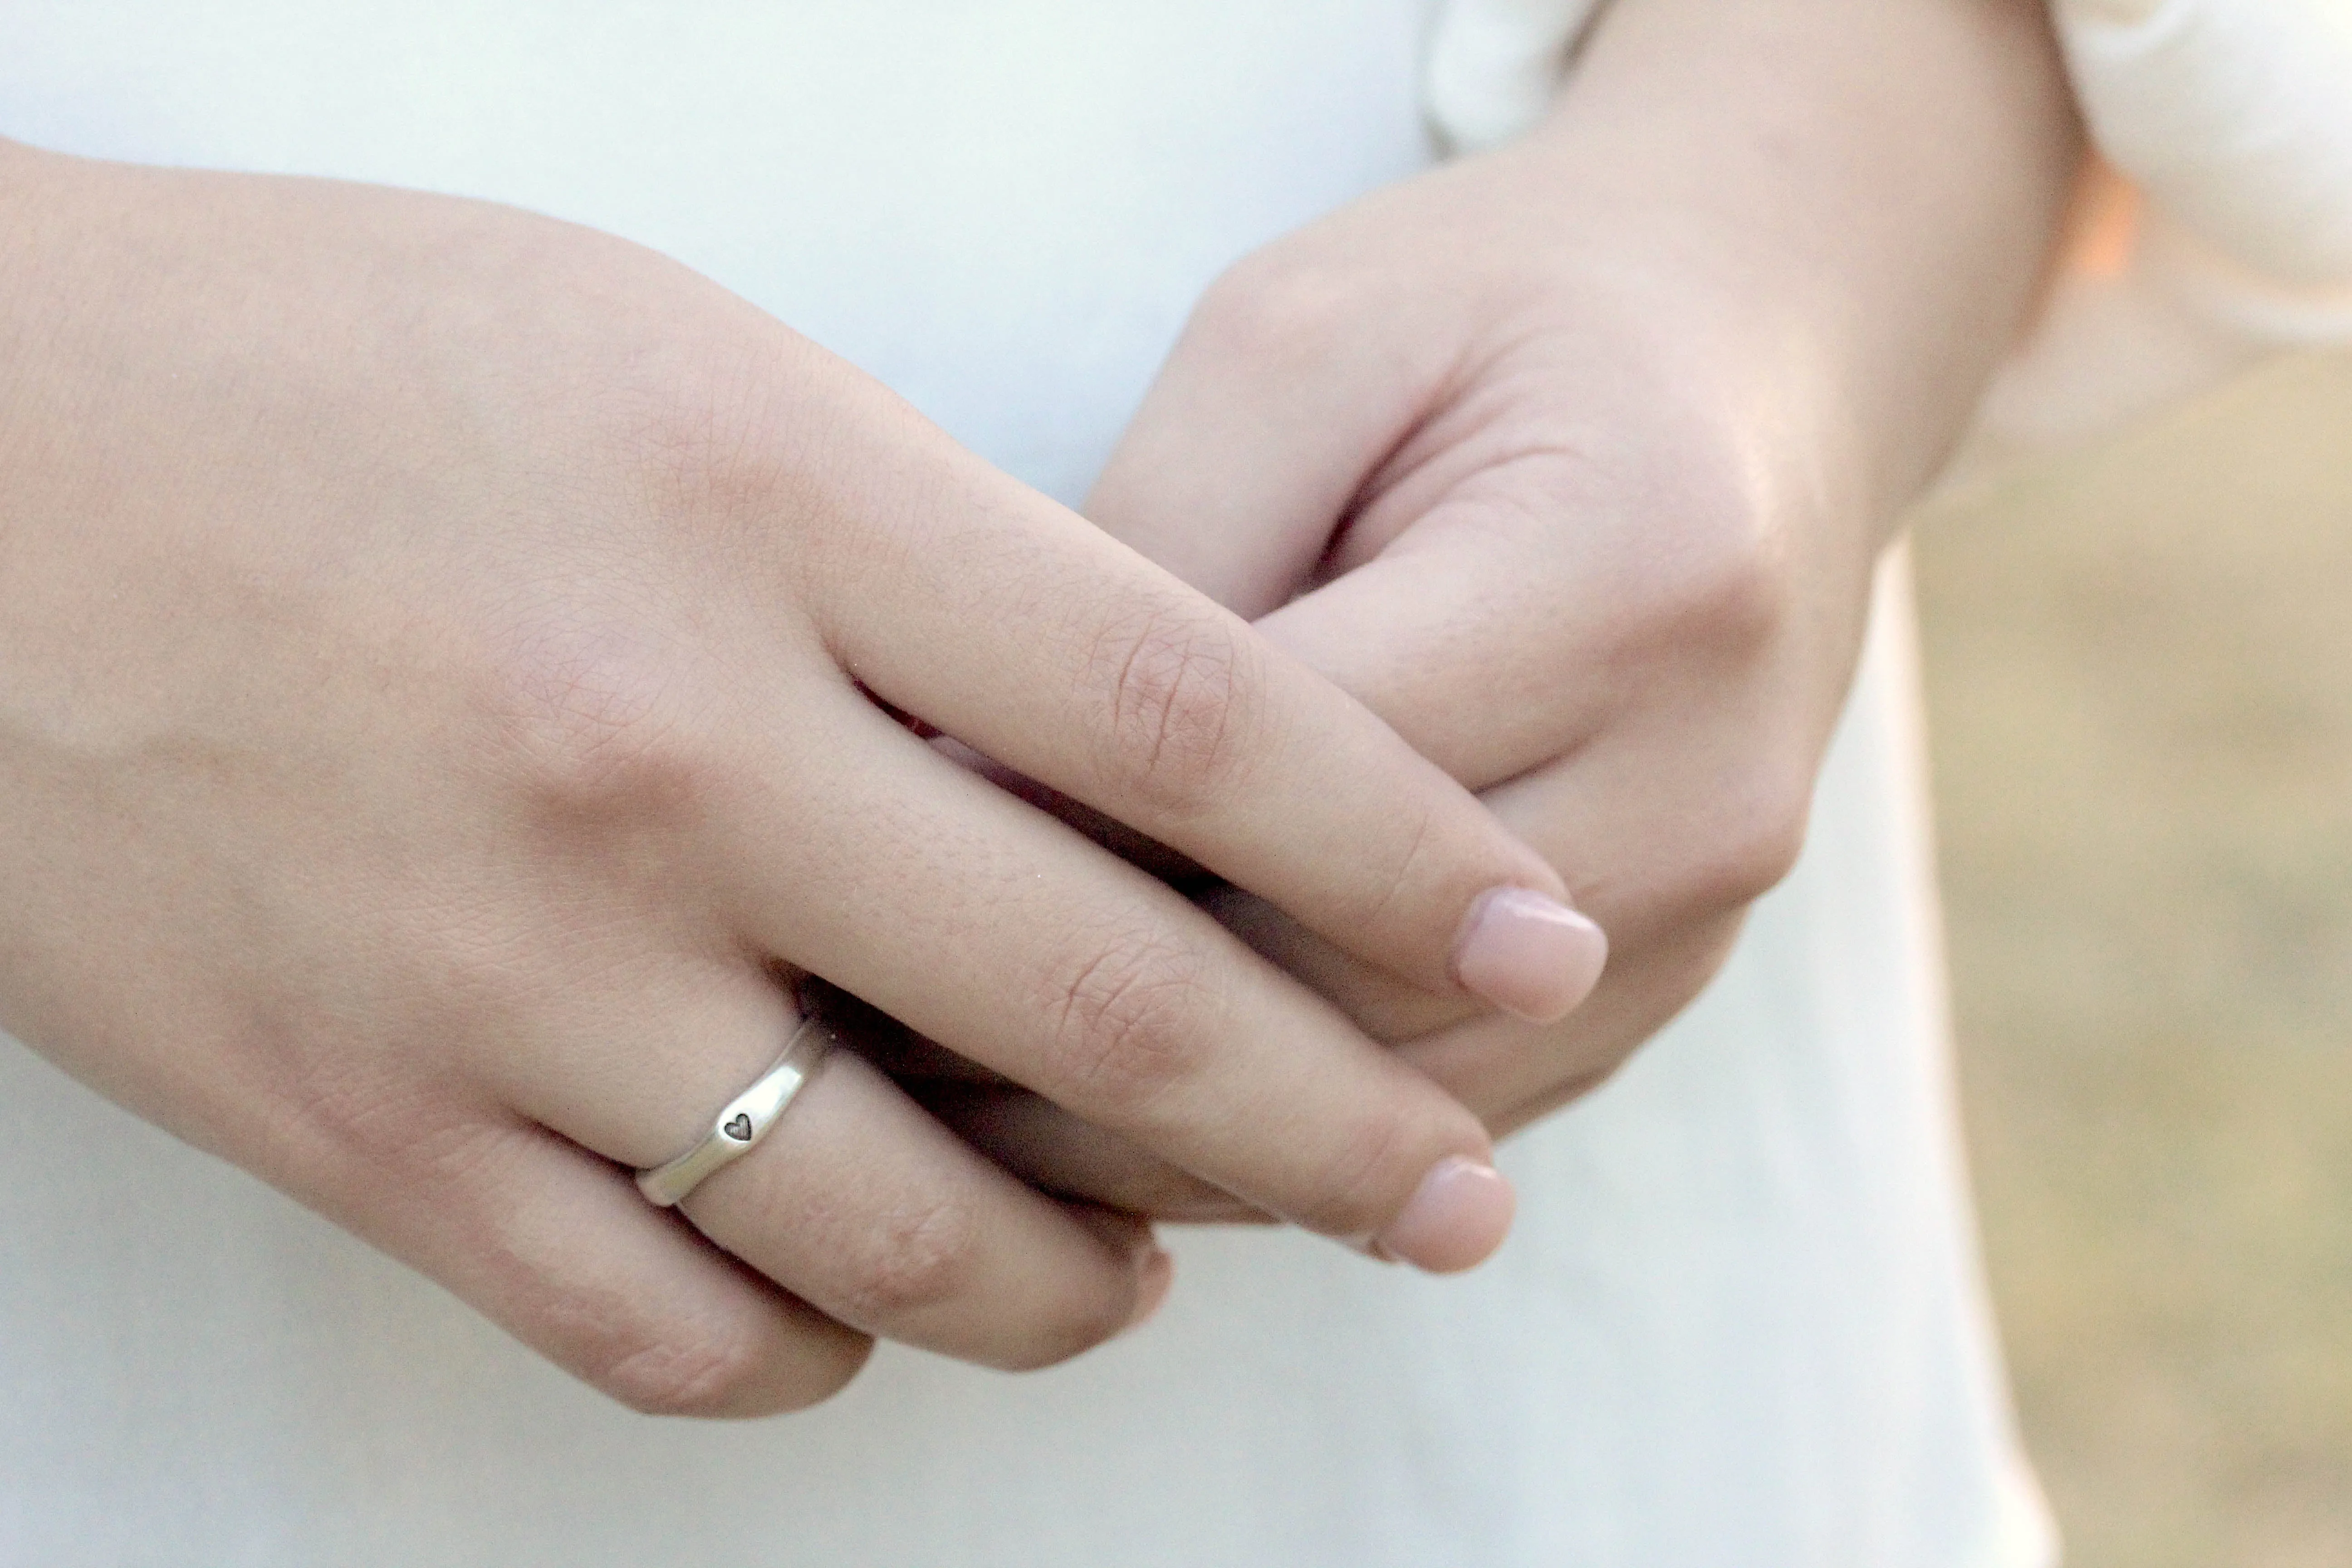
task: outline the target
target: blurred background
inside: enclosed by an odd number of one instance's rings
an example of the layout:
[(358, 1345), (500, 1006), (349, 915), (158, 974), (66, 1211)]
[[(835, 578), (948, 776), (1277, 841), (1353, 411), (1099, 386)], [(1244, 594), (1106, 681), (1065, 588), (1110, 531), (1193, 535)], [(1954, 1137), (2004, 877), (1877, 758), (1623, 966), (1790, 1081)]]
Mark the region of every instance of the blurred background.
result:
[(2345, 1568), (2352, 1563), (2352, 355), (2278, 362), (2108, 444), (1940, 500), (1918, 520), (1916, 544), (1964, 1101), (1992, 1280), (2027, 1438), (2067, 1537), (2072, 1568)]

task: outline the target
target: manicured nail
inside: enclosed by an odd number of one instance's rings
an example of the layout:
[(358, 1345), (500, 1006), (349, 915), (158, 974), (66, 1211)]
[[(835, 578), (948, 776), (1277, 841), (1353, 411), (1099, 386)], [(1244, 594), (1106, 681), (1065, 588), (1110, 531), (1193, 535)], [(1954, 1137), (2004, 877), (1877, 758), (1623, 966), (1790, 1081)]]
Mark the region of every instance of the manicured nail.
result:
[(1145, 1260), (1139, 1272), (1137, 1303), (1129, 1320), (1120, 1331), (1122, 1335), (1135, 1331), (1153, 1318), (1167, 1300), (1172, 1285), (1173, 1272), (1173, 1257), (1164, 1249), (1155, 1247)]
[(1373, 1240), (1372, 1247), (1379, 1253), (1433, 1273), (1451, 1273), (1472, 1268), (1490, 1256), (1508, 1233), (1517, 1204), (1509, 1181), (1491, 1166), (1461, 1155), (1442, 1160), (1424, 1178), (1403, 1211)]
[(1508, 887), (1489, 890), (1474, 905), (1454, 954), (1454, 972), (1459, 984), (1499, 1008), (1531, 1023), (1549, 1023), (1565, 1016), (1587, 997), (1600, 978), (1609, 952), (1606, 934), (1591, 920), (1564, 904), (1532, 890)]

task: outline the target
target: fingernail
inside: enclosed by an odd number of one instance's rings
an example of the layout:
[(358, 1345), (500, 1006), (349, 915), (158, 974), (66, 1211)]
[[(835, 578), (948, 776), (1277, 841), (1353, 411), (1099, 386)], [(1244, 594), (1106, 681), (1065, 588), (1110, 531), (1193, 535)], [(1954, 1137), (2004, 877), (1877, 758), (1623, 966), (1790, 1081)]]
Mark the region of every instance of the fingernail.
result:
[(1459, 984), (1501, 1009), (1531, 1023), (1550, 1023), (1568, 1014), (1587, 997), (1601, 976), (1608, 953), (1607, 936), (1596, 923), (1569, 906), (1530, 889), (1508, 887), (1489, 890), (1474, 905), (1454, 954), (1454, 972)]
[(1455, 1274), (1486, 1260), (1510, 1232), (1510, 1215), (1520, 1204), (1507, 1179), (1496, 1167), (1451, 1153), (1423, 1177), (1411, 1203), (1371, 1242), (1373, 1249), (1432, 1274)]
[(1135, 1331), (1153, 1318), (1167, 1300), (1172, 1286), (1173, 1257), (1164, 1249), (1155, 1247), (1145, 1260), (1139, 1272), (1137, 1303), (1129, 1320), (1120, 1332), (1122, 1336)]
[(1425, 1177), (1404, 1209), (1371, 1243), (1378, 1253), (1433, 1273), (1450, 1273), (1470, 1268), (1488, 1258), (1507, 1235), (1517, 1204), (1512, 1184), (1494, 1167), (1461, 1155), (1442, 1160)]

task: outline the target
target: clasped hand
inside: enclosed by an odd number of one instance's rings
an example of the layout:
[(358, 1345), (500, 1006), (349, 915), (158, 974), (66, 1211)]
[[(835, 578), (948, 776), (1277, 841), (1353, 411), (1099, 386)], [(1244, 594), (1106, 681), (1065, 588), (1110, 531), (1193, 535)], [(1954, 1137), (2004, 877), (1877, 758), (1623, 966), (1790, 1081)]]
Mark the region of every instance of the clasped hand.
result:
[(1511, 1203), (1472, 1114), (1167, 886), (927, 746), (913, 728), (940, 731), (1215, 871), (1409, 989), (1558, 1016), (1590, 984), (1591, 939), (1547, 861), (1359, 704), (1167, 571), (961, 450), (884, 389), (687, 270), (621, 242), (494, 206), (327, 183), (126, 169), (6, 148), (0, 572), (1, 1024), (117, 1101), (265, 1178), (439, 1280), (565, 1366), (641, 1408), (737, 1413), (803, 1404), (840, 1385), (879, 1334), (1002, 1367), (1042, 1365), (1117, 1333), (1165, 1291), (1169, 1265), (1137, 1216), (1045, 1196), (960, 1142), (855, 1053), (835, 1053), (764, 1143), (662, 1213), (628, 1179), (685, 1149), (791, 1033), (796, 982), (816, 975), (975, 1064), (1254, 1208), (1437, 1269), (1466, 1267), (1500, 1242)]
[[(1886, 521), (1939, 461), (2031, 292), (2074, 146), (2036, 8), (1993, 12), (1621, 7), (1545, 133), (1375, 195), (1240, 264), (1200, 310), (1080, 519), (986, 467), (869, 380), (686, 270), (620, 242), (492, 206), (355, 186), (102, 166), (0, 144), (0, 1024), (119, 1103), (250, 1170), (427, 1274), (565, 1367), (644, 1410), (747, 1415), (818, 1400), (851, 1377), (878, 1334), (1001, 1367), (1044, 1365), (1120, 1332), (1168, 1289), (1150, 1217), (1278, 1218), (1438, 1270), (1486, 1257), (1511, 1216), (1489, 1140), (1591, 1086), (1704, 984), (1752, 898), (1787, 868), (1851, 665)], [(760, 1147), (663, 1212), (633, 1187), (766, 1066), (817, 978), (868, 1009), (870, 1054), (837, 1050)], [(1889, 118), (1853, 31), (1868, 26), (1938, 62)], [(1680, 72), (1670, 115), (1646, 84)]]

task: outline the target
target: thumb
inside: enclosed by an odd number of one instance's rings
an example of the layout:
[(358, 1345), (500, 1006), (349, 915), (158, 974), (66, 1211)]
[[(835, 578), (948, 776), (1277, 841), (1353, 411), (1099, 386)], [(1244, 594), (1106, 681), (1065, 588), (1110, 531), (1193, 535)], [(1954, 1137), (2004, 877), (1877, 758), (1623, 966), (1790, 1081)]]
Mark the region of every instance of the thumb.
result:
[[(1557, 570), (1535, 571), (1536, 521), (1550, 509), (1522, 492), (1546, 489), (1548, 453), (1493, 464), (1420, 461), (1425, 482), (1386, 488), (1366, 521), (1353, 515), (1436, 412), (1452, 367), (1412, 353), (1334, 289), (1318, 289), (1297, 270), (1260, 282), (1244, 264), (1205, 296), (1100, 477), (1085, 510), (1104, 529), (1240, 615), (1369, 707), (1419, 752), (1475, 790), (1557, 756), (1564, 693), (1553, 647), (1564, 634)], [(1377, 553), (1304, 596), (1350, 526)]]
[(1280, 605), (1310, 579), (1367, 479), (1419, 421), (1430, 380), (1369, 331), (1339, 330), (1334, 300), (1293, 282), (1260, 286), (1245, 268), (1216, 283), (1203, 299), (1107, 465), (1084, 510), (1099, 526), (1244, 617), (1254, 620)]
[(1441, 501), (1367, 562), (1263, 616), (1256, 625), (1265, 636), (1364, 703), (1408, 743), (1468, 788), (1479, 791), (1554, 760), (1568, 749), (1601, 676), (1570, 655), (1577, 620), (1572, 592), (1564, 590), (1557, 563), (1547, 560), (1531, 518), (1517, 507), (1496, 507), (1465, 493)]

